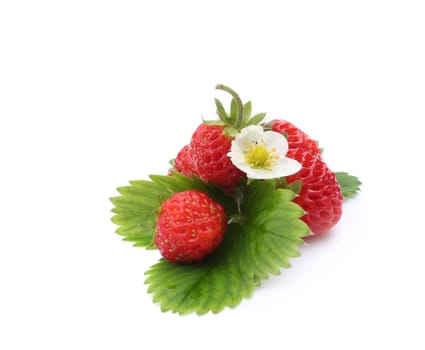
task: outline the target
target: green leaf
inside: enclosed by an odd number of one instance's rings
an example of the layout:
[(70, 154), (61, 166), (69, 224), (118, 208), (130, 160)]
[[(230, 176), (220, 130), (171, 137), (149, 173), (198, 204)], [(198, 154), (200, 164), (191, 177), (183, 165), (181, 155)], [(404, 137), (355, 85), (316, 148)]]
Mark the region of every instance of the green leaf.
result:
[(266, 114), (267, 113), (260, 113), (255, 115), (251, 118), (250, 118), (246, 124), (247, 126), (252, 125), (256, 125), (258, 124), (265, 118)]
[(276, 188), (288, 189), (296, 194), (299, 194), (301, 190), (302, 186), (302, 181), (300, 180), (293, 181), (293, 182), (288, 184), (285, 177), (281, 177), (281, 178), (276, 179)]
[(112, 217), (112, 221), (119, 226), (116, 231), (117, 234), (124, 236), (124, 240), (133, 242), (137, 245), (147, 247), (151, 244), (153, 235), (155, 231), (156, 221), (156, 209), (159, 208), (163, 194), (163, 188), (154, 183), (146, 181), (133, 181), (130, 186), (121, 187), (117, 189), (122, 196), (111, 198), (111, 202), (115, 205), (111, 212), (117, 214)]
[(200, 263), (192, 265), (178, 265), (170, 263), (162, 259), (145, 273), (148, 277), (145, 283), (149, 285), (148, 292), (153, 294), (153, 301), (160, 303), (162, 311), (171, 311), (183, 314), (194, 312), (204, 314), (210, 311), (214, 313), (220, 312), (224, 307), (234, 307), (240, 303), (242, 299), (250, 296), (261, 280), (266, 278), (271, 274), (278, 274), (281, 268), (290, 266), (289, 259), (300, 255), (297, 246), (303, 243), (302, 237), (309, 235), (309, 229), (299, 218), (304, 214), (303, 210), (291, 200), (296, 196), (292, 191), (281, 189), (275, 189), (275, 180), (263, 181), (253, 180), (249, 184), (244, 195), (242, 206), (243, 225), (229, 223), (223, 242), (212, 255)]
[(289, 258), (300, 256), (297, 246), (303, 243), (302, 237), (307, 236), (310, 232), (309, 228), (299, 218), (305, 214), (302, 208), (292, 201), (296, 195), (293, 191), (282, 189), (275, 189), (275, 181), (255, 181), (250, 184), (249, 190), (246, 194), (242, 207), (242, 211), (246, 219), (242, 227), (243, 237), (240, 241), (240, 263), (243, 267), (245, 272), (250, 274), (254, 279), (266, 279), (269, 274), (278, 274), (281, 267), (290, 267)]
[(248, 121), (251, 115), (252, 111), (252, 105), (250, 101), (248, 101), (248, 102), (244, 104), (243, 109), (243, 125)]
[(302, 186), (302, 182), (301, 180), (297, 180), (293, 182), (289, 184), (288, 183), (286, 188), (297, 194), (299, 194), (301, 190)]
[(181, 314), (187, 314), (193, 312), (204, 314), (208, 312), (218, 313), (226, 307), (235, 307), (244, 299), (251, 295), (256, 285), (246, 274), (239, 264), (237, 245), (238, 237), (237, 224), (229, 225), (225, 238), (222, 243), (210, 257), (197, 264), (185, 265), (174, 264), (162, 259), (145, 273), (148, 277), (144, 283), (149, 284), (148, 293), (153, 293), (153, 302), (159, 303), (162, 311), (170, 311)]
[(120, 187), (117, 189), (121, 196), (114, 197), (109, 200), (114, 204), (112, 221), (118, 226), (116, 233), (123, 236), (125, 241), (135, 242), (134, 246), (152, 248), (151, 244), (155, 233), (157, 217), (156, 213), (160, 207), (163, 201), (169, 197), (174, 193), (191, 189), (196, 189), (206, 192), (215, 200), (223, 204), (226, 212), (233, 213), (237, 211), (237, 205), (233, 198), (226, 196), (219, 188), (212, 185), (207, 185), (199, 179), (195, 177), (190, 178), (178, 173), (173, 173), (173, 176), (155, 175), (150, 176), (151, 181), (145, 180), (131, 181), (129, 186)]
[(207, 120), (203, 119), (202, 122), (207, 125), (212, 125), (216, 126), (218, 125), (222, 126), (226, 124), (221, 120)]
[(230, 118), (233, 120), (235, 120), (237, 116), (238, 112), (238, 106), (235, 99), (233, 98), (231, 99), (230, 108)]
[(355, 176), (351, 175), (346, 172), (338, 172), (334, 173), (336, 174), (337, 181), (341, 189), (344, 199), (346, 199), (355, 196), (360, 190), (361, 181)]
[(223, 129), (223, 134), (231, 138), (233, 138), (238, 134), (238, 130), (233, 127), (229, 126), (228, 126)]
[(217, 110), (217, 114), (222, 122), (225, 124), (227, 124), (228, 120), (228, 116), (225, 110), (223, 105), (222, 105), (221, 101), (220, 101), (216, 98), (215, 97), (215, 102)]

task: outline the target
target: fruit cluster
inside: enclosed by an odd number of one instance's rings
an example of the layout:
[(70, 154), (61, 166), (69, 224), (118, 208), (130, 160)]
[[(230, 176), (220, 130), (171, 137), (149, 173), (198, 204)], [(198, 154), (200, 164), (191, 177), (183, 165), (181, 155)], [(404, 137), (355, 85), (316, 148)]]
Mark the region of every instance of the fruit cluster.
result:
[(177, 312), (181, 314), (219, 312), (226, 307), (235, 307), (244, 298), (249, 297), (262, 280), (290, 266), (289, 259), (300, 255), (298, 248), (307, 236), (323, 234), (341, 219), (343, 199), (354, 196), (359, 190), (360, 182), (356, 177), (344, 172), (333, 173), (324, 162), (317, 142), (287, 120), (264, 121), (265, 113), (251, 115), (251, 102), (243, 103), (236, 92), (223, 84), (216, 87), (232, 95), (229, 112), (216, 98), (218, 120), (204, 120), (193, 133), (191, 138), (176, 155), (168, 174), (149, 176), (150, 180), (130, 181), (130, 185), (117, 188), (120, 195), (110, 199), (114, 205), (112, 221), (119, 226), (116, 232), (135, 245), (148, 249), (157, 248), (163, 257), (146, 272), (149, 293), (153, 293), (153, 301), (161, 304), (161, 310)]
[[(191, 138), (190, 142), (179, 151), (174, 161), (172, 170), (190, 177), (195, 176), (207, 183), (215, 184), (231, 197), (237, 187), (245, 185), (248, 179), (247, 174), (237, 167), (229, 156), (235, 136), (245, 127), (258, 124), (264, 131), (268, 130), (283, 135), (287, 142), (287, 157), (300, 163), (300, 170), (293, 174), (279, 179), (278, 186), (286, 187), (296, 183), (300, 185), (298, 196), (293, 200), (304, 209), (305, 214), (301, 219), (309, 226), (312, 235), (326, 232), (341, 219), (343, 196), (335, 175), (327, 166), (321, 158), (321, 151), (317, 143), (301, 130), (286, 120), (273, 120), (267, 123), (262, 123), (265, 113), (250, 117), (251, 103), (242, 105), (238, 95), (228, 87), (218, 86), (233, 95), (230, 115), (226, 113), (220, 102), (216, 100), (219, 121), (207, 121), (198, 126)], [(187, 263), (199, 261), (214, 250), (222, 240), (228, 218), (219, 203), (214, 202), (207, 193), (189, 191), (177, 193), (161, 205), (155, 242), (161, 253), (166, 259), (172, 262)], [(267, 150), (258, 145), (251, 153), (258, 163)]]

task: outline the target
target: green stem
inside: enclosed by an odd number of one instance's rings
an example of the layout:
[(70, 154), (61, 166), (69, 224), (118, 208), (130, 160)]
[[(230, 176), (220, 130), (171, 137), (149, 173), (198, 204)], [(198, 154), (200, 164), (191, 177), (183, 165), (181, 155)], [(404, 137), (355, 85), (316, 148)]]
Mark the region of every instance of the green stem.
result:
[(232, 89), (224, 85), (220, 84), (218, 84), (217, 86), (216, 84), (216, 89), (225, 91), (229, 93), (235, 100), (236, 103), (238, 107), (238, 111), (235, 122), (233, 126), (233, 127), (239, 131), (240, 131), (241, 126), (243, 121), (243, 104), (238, 94)]

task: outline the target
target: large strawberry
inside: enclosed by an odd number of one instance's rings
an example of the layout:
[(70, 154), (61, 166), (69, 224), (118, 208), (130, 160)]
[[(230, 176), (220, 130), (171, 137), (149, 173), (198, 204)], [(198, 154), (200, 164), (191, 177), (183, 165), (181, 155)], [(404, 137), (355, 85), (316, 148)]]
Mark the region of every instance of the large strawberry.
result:
[(298, 180), (302, 181), (302, 186), (298, 196), (293, 200), (298, 204), (307, 212), (302, 219), (309, 227), (313, 234), (320, 234), (326, 232), (338, 222), (342, 214), (342, 206), (343, 196), (335, 175), (320, 158), (317, 154), (311, 153), (307, 145), (300, 144), (297, 149), (291, 148), (288, 152), (287, 156), (300, 162), (302, 166), (301, 170), (297, 173), (286, 178), (287, 183), (292, 183)]
[(210, 198), (206, 193), (196, 190), (188, 190), (176, 193), (163, 202), (158, 216), (155, 243), (163, 257), (174, 263), (191, 263), (199, 261), (214, 251), (222, 241), (225, 231), (227, 223), (225, 211), (221, 205)]
[(288, 151), (287, 156), (300, 162), (302, 166), (301, 170), (296, 174), (286, 177), (286, 182), (289, 184), (299, 180), (303, 183), (301, 189), (294, 201), (302, 207), (307, 213), (301, 218), (309, 227), (313, 234), (320, 234), (326, 232), (340, 220), (342, 213), (342, 201), (343, 199), (340, 187), (333, 172), (327, 166), (321, 158), (321, 151), (316, 141), (312, 140), (306, 133), (289, 122), (284, 120), (274, 120), (268, 125), (272, 130), (286, 135), (288, 142)]
[(268, 125), (271, 126), (272, 131), (278, 132), (284, 134), (287, 138), (289, 150), (296, 149), (301, 148), (299, 147), (305, 148), (314, 155), (320, 156), (321, 151), (319, 147), (317, 142), (312, 139), (304, 132), (300, 129), (289, 122), (285, 120), (274, 120), (268, 123)]
[(251, 117), (251, 103), (242, 104), (239, 96), (231, 89), (223, 85), (217, 85), (217, 89), (223, 90), (231, 94), (233, 98), (231, 102), (230, 113), (227, 113), (219, 100), (215, 99), (219, 120), (210, 121), (206, 121), (198, 127), (192, 136), (190, 144), (190, 152), (192, 161), (198, 175), (203, 181), (215, 183), (228, 192), (238, 185), (240, 180), (246, 178), (245, 174), (233, 165), (228, 155), (235, 135), (243, 128), (249, 125), (257, 124), (263, 120), (265, 113), (261, 113)]

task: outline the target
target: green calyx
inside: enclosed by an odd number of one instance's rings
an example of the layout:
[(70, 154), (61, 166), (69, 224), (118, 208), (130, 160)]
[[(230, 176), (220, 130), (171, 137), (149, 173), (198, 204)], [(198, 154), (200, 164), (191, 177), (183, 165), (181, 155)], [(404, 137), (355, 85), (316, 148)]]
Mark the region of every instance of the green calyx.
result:
[(252, 110), (252, 106), (250, 101), (243, 104), (238, 94), (231, 88), (221, 84), (217, 84), (216, 89), (228, 92), (232, 97), (230, 105), (230, 112), (226, 111), (221, 101), (216, 98), (215, 102), (217, 110), (216, 112), (220, 120), (204, 120), (203, 122), (208, 125), (220, 125), (224, 126), (224, 132), (227, 136), (234, 137), (242, 129), (250, 125), (258, 125), (265, 117), (267, 113), (261, 113), (251, 116)]

